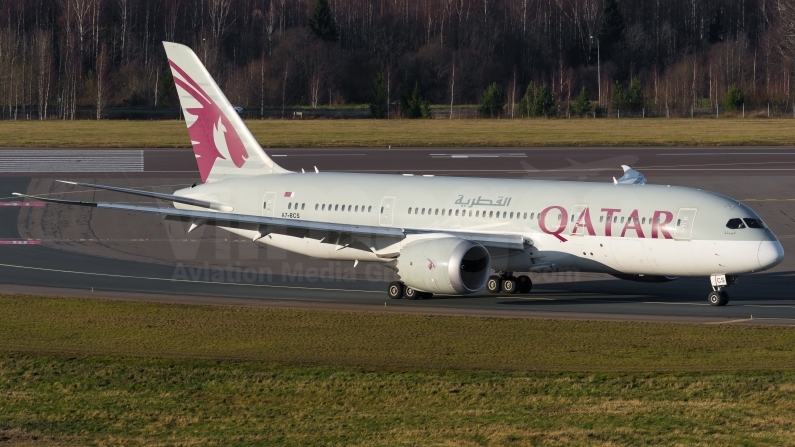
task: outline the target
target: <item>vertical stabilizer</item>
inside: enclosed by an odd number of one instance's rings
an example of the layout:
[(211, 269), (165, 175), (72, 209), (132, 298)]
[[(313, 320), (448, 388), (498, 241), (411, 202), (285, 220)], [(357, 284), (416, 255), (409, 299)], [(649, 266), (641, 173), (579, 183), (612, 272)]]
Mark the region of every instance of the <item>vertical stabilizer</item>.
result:
[(163, 42), (174, 80), (203, 183), (228, 178), (290, 172), (275, 164), (255, 139), (194, 52), (186, 46), (169, 42)]

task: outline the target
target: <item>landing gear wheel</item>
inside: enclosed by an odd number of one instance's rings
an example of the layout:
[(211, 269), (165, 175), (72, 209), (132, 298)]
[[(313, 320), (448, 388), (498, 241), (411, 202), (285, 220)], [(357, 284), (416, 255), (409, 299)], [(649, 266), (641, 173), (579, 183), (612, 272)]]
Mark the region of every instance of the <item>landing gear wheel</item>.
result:
[(524, 294), (529, 293), (532, 289), (532, 281), (527, 275), (522, 275), (516, 278), (517, 284), (517, 289), (519, 293)]
[(510, 294), (516, 293), (517, 287), (517, 282), (516, 278), (512, 277), (506, 277), (502, 279), (502, 283), (501, 288), (503, 293)]
[(721, 293), (721, 292), (716, 291), (712, 291), (708, 296), (708, 301), (710, 305), (717, 306), (721, 306), (725, 305), (725, 301)]
[(419, 299), (426, 300), (426, 299), (430, 299), (433, 297), (433, 293), (427, 292), (418, 292)]
[(399, 299), (403, 298), (404, 291), (404, 287), (403, 283), (398, 281), (394, 281), (389, 284), (388, 288), (388, 292), (389, 298), (394, 299)]
[(409, 287), (405, 287), (404, 292), (404, 297), (409, 300), (416, 300), (419, 296), (419, 292), (414, 289)]
[(720, 293), (722, 297), (722, 304), (720, 305), (725, 305), (729, 303), (730, 299), (730, 297), (726, 290), (721, 290)]
[(495, 294), (500, 292), (501, 284), (501, 280), (499, 276), (494, 275), (490, 276), (487, 282), (486, 287), (489, 293), (493, 293)]

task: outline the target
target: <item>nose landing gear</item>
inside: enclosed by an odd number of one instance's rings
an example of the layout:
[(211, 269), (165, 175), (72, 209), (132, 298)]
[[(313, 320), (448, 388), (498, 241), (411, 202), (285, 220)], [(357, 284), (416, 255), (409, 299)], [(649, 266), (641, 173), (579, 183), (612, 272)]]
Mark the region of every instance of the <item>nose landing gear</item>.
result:
[(737, 276), (716, 275), (712, 275), (710, 279), (713, 290), (708, 296), (708, 302), (714, 306), (724, 306), (729, 303), (730, 298), (725, 288), (737, 283)]

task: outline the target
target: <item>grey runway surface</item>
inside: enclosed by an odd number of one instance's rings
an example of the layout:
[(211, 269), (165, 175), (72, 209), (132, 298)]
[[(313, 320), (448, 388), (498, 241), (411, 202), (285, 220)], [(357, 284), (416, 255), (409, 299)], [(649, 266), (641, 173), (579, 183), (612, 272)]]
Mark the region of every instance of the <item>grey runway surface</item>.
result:
[[(744, 276), (729, 291), (732, 298), (729, 306), (718, 308), (707, 305), (708, 278), (683, 278), (666, 284), (643, 284), (617, 280), (607, 276), (575, 272), (532, 274), (535, 287), (530, 295), (493, 295), (482, 293), (464, 297), (438, 296), (426, 301), (387, 300), (386, 284), (396, 276), (381, 266), (316, 260), (257, 245), (217, 229), (203, 227), (188, 235), (183, 224), (166, 222), (156, 217), (85, 208), (50, 205), (43, 207), (0, 206), (0, 284), (6, 291), (72, 295), (104, 295), (125, 299), (148, 299), (161, 301), (371, 310), (385, 310), (420, 313), (526, 317), (543, 317), (748, 324), (795, 324), (795, 258), (788, 259), (771, 271)], [(787, 254), (795, 254), (795, 148), (528, 148), (316, 149), (268, 149), (277, 162), (288, 169), (333, 171), (578, 180), (608, 182), (621, 175), (621, 163), (641, 169), (651, 183), (672, 184), (708, 189), (739, 199), (754, 208), (780, 238)], [(56, 184), (56, 178), (170, 192), (199, 180), (192, 150), (148, 149), (141, 151), (142, 161), (127, 170), (118, 166), (111, 172), (93, 172), (74, 156), (91, 157), (83, 152), (67, 154), (54, 150), (38, 150), (35, 155), (52, 161), (45, 172), (33, 172), (36, 163), (14, 161), (0, 169), (0, 199), (8, 200), (12, 192), (47, 194), (56, 197), (153, 204), (149, 199)], [(7, 152), (5, 157), (24, 157), (24, 153)], [(103, 156), (114, 161), (112, 151), (105, 150)], [(57, 162), (59, 156), (70, 158), (68, 162)]]

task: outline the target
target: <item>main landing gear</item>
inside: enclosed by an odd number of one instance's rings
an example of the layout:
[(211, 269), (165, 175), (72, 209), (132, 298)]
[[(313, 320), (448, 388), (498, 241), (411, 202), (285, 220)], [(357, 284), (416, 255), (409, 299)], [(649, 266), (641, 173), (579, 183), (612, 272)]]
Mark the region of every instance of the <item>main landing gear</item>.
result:
[(522, 275), (518, 277), (514, 277), (509, 271), (498, 275), (490, 276), (487, 282), (486, 287), (489, 293), (498, 293), (511, 294), (518, 293), (525, 294), (530, 292), (532, 288), (532, 282), (528, 276)]
[(433, 297), (433, 294), (428, 292), (421, 292), (409, 287), (405, 286), (405, 284), (400, 281), (394, 281), (389, 284), (388, 289), (388, 294), (391, 299), (400, 299), (404, 298), (409, 300), (424, 299), (429, 299)]
[(737, 283), (737, 276), (716, 275), (712, 275), (710, 279), (713, 290), (708, 296), (708, 302), (714, 306), (724, 306), (729, 303), (730, 298), (725, 288)]

